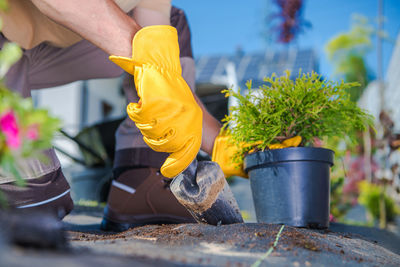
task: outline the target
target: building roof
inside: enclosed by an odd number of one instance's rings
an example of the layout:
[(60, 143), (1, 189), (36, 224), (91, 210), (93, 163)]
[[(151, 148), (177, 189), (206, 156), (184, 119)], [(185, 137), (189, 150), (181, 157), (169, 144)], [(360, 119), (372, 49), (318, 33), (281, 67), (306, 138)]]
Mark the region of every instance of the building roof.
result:
[(292, 76), (297, 76), (299, 70), (300, 68), (304, 72), (318, 71), (318, 66), (316, 54), (312, 49), (299, 50), (295, 49), (290, 49), (285, 51), (260, 53), (245, 54), (242, 52), (238, 52), (234, 55), (203, 56), (198, 58), (196, 61), (196, 83), (199, 84), (216, 83), (217, 77), (226, 76), (226, 65), (231, 61), (235, 67), (237, 80), (238, 84), (241, 88), (245, 88), (245, 83), (249, 80), (253, 80), (253, 87), (257, 87), (261, 84), (264, 77), (269, 76), (274, 72), (278, 75), (282, 75), (286, 69), (292, 71)]

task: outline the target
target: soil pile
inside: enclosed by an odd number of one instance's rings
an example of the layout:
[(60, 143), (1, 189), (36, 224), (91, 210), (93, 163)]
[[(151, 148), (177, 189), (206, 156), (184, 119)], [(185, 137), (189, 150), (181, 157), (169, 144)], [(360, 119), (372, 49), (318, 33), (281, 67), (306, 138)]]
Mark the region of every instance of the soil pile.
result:
[[(248, 264), (263, 255), (273, 244), (281, 225), (255, 224), (240, 224), (216, 226), (201, 224), (157, 225), (145, 226), (132, 229), (122, 233), (106, 233), (98, 231), (82, 232), (69, 232), (70, 240), (78, 244), (83, 241), (90, 242), (102, 242), (106, 244), (127, 244), (132, 241), (146, 242), (156, 246), (162, 251), (163, 247), (183, 254), (187, 251), (195, 252), (199, 255), (210, 253), (222, 257), (236, 254), (237, 259), (229, 263), (243, 262)], [(358, 235), (334, 233), (328, 230), (316, 230), (302, 229), (285, 226), (274, 252), (270, 256), (268, 260), (282, 259), (284, 264), (291, 263), (325, 263), (344, 265), (363, 262), (364, 264), (371, 265), (383, 264), (396, 266), (400, 265), (400, 256), (389, 251), (372, 242), (365, 241)], [(199, 263), (198, 259), (188, 257), (183, 259), (185, 263)], [(211, 259), (206, 263), (212, 263)], [(208, 248), (207, 253), (204, 248)]]

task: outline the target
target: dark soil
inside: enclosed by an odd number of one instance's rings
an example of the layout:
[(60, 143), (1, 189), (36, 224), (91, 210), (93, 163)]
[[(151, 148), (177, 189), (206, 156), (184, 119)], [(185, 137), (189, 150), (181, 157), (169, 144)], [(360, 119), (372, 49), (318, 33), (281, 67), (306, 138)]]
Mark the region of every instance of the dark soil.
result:
[[(202, 242), (222, 244), (226, 245), (237, 251), (260, 252), (266, 252), (273, 244), (281, 225), (255, 224), (239, 224), (231, 225), (213, 226), (202, 224), (181, 224), (179, 225), (154, 225), (139, 227), (120, 233), (106, 233), (98, 231), (84, 232), (69, 232), (70, 241), (89, 241), (106, 240), (110, 242), (133, 239), (144, 240), (149, 240), (154, 243), (177, 247), (182, 246), (195, 246)], [(351, 241), (354, 235), (349, 234), (340, 234), (322, 230), (318, 230), (301, 229), (288, 226), (285, 226), (278, 244), (273, 253), (278, 256), (282, 253), (288, 253), (295, 255), (302, 251), (308, 251), (309, 256), (316, 255), (323, 252), (335, 255), (341, 258), (345, 261), (366, 262), (370, 262), (372, 257), (365, 257), (366, 253), (361, 253), (356, 250)]]
[[(171, 245), (181, 245), (186, 244), (194, 245), (199, 242), (203, 241), (207, 242), (224, 243), (251, 249), (263, 251), (272, 245), (281, 226), (263, 224), (261, 228), (254, 224), (241, 224), (226, 226), (218, 226), (218, 227), (202, 224), (183, 224), (179, 225), (173, 224), (171, 225), (152, 225), (139, 227), (120, 233), (106, 233), (98, 231), (84, 232), (69, 232), (71, 241), (86, 241), (107, 240), (126, 239), (130, 238), (137, 239), (150, 238), (155, 239), (156, 242)], [(286, 226), (279, 241), (278, 245), (283, 247), (289, 250), (296, 247), (318, 252), (327, 248), (325, 244), (322, 244), (316, 240), (321, 237), (320, 233)], [(306, 235), (302, 232), (307, 231)]]

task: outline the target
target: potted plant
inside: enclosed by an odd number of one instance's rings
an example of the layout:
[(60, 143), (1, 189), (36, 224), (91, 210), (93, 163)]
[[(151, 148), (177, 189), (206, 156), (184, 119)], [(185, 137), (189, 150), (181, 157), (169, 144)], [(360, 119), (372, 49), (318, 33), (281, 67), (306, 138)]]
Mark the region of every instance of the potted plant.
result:
[[(372, 124), (373, 118), (350, 100), (348, 90), (358, 84), (323, 80), (317, 73), (304, 74), (300, 71), (298, 77), (293, 81), (288, 70), (284, 76), (278, 77), (274, 74), (270, 77), (264, 79), (265, 84), (256, 90), (252, 89), (251, 82), (247, 83), (248, 90), (247, 94), (242, 95), (230, 89), (224, 91), (226, 95), (237, 99), (239, 103), (231, 108), (231, 114), (225, 118), (225, 127), (231, 136), (231, 143), (236, 144), (243, 144), (232, 160), (237, 163), (244, 160), (244, 168), (249, 176), (258, 222), (285, 224), (299, 227), (324, 228), (329, 227), (329, 214), (330, 168), (333, 164), (334, 151), (314, 146), (315, 142), (324, 138), (337, 137), (345, 138), (356, 130), (363, 130)], [(279, 148), (285, 146), (285, 140), (293, 140), (293, 138), (301, 140), (298, 147)]]

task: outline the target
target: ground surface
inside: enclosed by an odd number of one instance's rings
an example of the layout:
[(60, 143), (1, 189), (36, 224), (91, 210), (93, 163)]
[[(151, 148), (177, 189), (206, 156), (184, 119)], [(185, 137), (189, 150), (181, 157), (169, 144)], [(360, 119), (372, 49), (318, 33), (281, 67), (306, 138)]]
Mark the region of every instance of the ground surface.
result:
[(100, 231), (99, 224), (102, 218), (102, 209), (76, 207), (73, 213), (64, 219), (64, 226), (66, 230), (67, 246), (58, 250), (43, 250), (24, 248), (2, 243), (0, 232), (0, 267), (27, 266), (31, 267), (54, 266), (62, 267), (99, 266), (161, 266), (251, 266), (256, 263), (264, 266), (400, 266), (400, 238), (393, 233), (372, 228), (335, 224), (331, 224), (329, 230), (316, 231), (285, 226), (273, 252), (266, 257), (266, 253), (271, 247), (281, 226), (255, 223), (255, 215), (248, 180), (240, 179), (230, 184), (242, 212), (246, 213), (246, 224), (241, 224), (217, 227), (203, 224), (168, 225), (139, 227), (122, 233), (107, 233)]
[[(0, 266), (155, 266), (250, 266), (263, 257), (272, 245), (281, 226), (264, 224), (250, 223), (216, 227), (202, 224), (191, 224), (152, 226), (139, 227), (122, 233), (114, 234), (101, 232), (98, 225), (101, 220), (101, 210), (77, 210), (71, 215), (67, 216), (65, 223), (69, 243), (68, 248), (60, 251), (36, 250), (3, 245), (0, 254)], [(382, 230), (338, 224), (333, 224), (329, 230), (316, 231), (285, 226), (275, 249), (270, 255), (261, 262), (261, 266), (273, 265), (284, 266), (400, 266), (400, 239), (391, 233)]]

